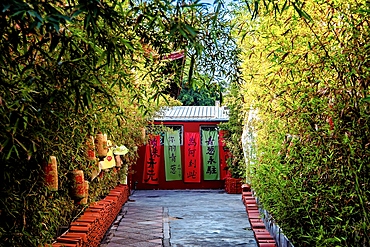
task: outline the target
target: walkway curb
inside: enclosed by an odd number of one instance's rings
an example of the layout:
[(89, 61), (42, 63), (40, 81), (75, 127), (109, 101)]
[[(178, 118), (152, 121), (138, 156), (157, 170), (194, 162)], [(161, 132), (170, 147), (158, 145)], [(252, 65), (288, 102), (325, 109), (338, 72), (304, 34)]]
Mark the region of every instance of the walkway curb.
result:
[(168, 208), (164, 207), (163, 210), (163, 247), (169, 247), (171, 246), (170, 241), (170, 234), (169, 217)]
[(264, 222), (261, 217), (259, 209), (259, 206), (249, 186), (242, 186), (242, 200), (244, 205), (245, 205), (249, 220), (256, 240), (259, 247), (277, 247), (276, 243), (274, 239), (266, 229), (265, 223)]
[(121, 209), (123, 204), (128, 200), (129, 194), (128, 185), (119, 185), (112, 189), (105, 198), (97, 202), (91, 203), (81, 216), (71, 224), (67, 232), (58, 237), (55, 243), (45, 246), (61, 247), (59, 246), (80, 247), (98, 247), (106, 232), (112, 225)]

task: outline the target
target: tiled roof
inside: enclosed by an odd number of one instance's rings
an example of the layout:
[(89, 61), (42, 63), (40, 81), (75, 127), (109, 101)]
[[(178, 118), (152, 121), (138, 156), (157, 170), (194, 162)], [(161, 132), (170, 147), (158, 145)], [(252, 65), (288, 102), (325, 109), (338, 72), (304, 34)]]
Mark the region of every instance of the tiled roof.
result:
[(228, 111), (227, 107), (219, 106), (174, 106), (172, 107), (166, 107), (162, 109), (154, 119), (156, 121), (220, 121), (224, 122), (229, 120)]

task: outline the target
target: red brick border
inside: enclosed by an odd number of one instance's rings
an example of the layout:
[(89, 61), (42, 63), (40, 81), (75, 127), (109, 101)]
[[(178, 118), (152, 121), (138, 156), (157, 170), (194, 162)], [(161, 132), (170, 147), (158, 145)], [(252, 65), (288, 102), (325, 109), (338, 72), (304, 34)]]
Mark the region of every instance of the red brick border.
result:
[(276, 243), (272, 236), (270, 234), (266, 229), (258, 209), (258, 205), (249, 185), (242, 185), (242, 199), (244, 206), (245, 204), (246, 209), (253, 232), (254, 230), (254, 235), (256, 240), (259, 247), (276, 247)]
[(99, 246), (102, 239), (120, 211), (124, 203), (126, 203), (129, 197), (129, 190), (127, 185), (119, 185), (110, 191), (110, 193), (105, 198), (97, 202), (91, 204), (77, 220), (71, 223), (69, 230), (64, 234), (57, 238), (56, 242), (51, 245), (53, 247), (95, 247)]

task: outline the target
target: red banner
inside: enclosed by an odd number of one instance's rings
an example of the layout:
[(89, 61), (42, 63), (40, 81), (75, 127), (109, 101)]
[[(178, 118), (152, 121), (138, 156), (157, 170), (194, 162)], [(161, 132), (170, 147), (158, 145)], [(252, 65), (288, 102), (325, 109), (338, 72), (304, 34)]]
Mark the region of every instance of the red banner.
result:
[(198, 132), (187, 132), (189, 133), (185, 133), (185, 138), (184, 145), (185, 167), (184, 182), (200, 183), (201, 181), (201, 160), (200, 145), (201, 145), (200, 141), (200, 137)]
[(160, 140), (160, 136), (158, 135), (156, 136), (150, 136), (150, 137), (146, 146), (146, 149), (144, 165), (143, 179), (143, 183), (152, 184), (159, 184), (159, 175), (160, 155), (160, 151), (161, 147)]
[(224, 139), (225, 132), (224, 130), (220, 130), (219, 133), (219, 149), (220, 167), (221, 171), (220, 178), (222, 180), (230, 176), (227, 166), (227, 160), (230, 156), (230, 153), (228, 149), (225, 144)]
[(184, 56), (184, 52), (182, 49), (181, 51), (177, 51), (163, 57), (163, 60), (171, 60), (171, 61), (183, 58)]

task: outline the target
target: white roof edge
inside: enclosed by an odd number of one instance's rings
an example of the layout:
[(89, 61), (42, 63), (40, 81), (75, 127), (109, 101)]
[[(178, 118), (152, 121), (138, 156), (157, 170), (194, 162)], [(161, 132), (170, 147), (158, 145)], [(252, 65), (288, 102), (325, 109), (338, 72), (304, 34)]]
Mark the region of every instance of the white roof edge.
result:
[(158, 113), (158, 115), (154, 117), (154, 121), (229, 121), (228, 111), (222, 106), (166, 106), (161, 109)]

